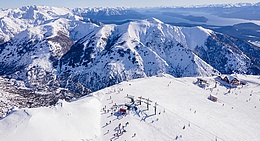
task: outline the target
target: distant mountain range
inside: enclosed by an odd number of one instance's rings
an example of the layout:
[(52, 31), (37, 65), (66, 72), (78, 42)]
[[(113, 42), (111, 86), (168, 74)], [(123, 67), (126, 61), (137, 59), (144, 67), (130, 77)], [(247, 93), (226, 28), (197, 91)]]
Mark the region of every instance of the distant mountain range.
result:
[[(155, 9), (144, 9), (137, 10), (121, 8), (99, 8), (101, 9), (81, 8), (72, 9), (43, 6), (28, 6), (16, 9), (0, 10), (0, 74), (2, 77), (23, 82), (25, 87), (35, 91), (50, 92), (58, 90), (61, 88), (70, 91), (62, 96), (78, 97), (111, 85), (127, 80), (151, 76), (160, 75), (166, 73), (176, 77), (199, 76), (207, 76), (218, 75), (221, 73), (229, 74), (233, 73), (250, 74), (260, 74), (260, 48), (239, 37), (225, 34), (200, 26), (188, 27), (178, 26), (174, 26), (156, 18), (148, 17), (144, 13), (148, 12), (151, 16)], [(193, 19), (197, 22), (201, 19), (208, 20), (202, 17), (177, 14), (178, 18), (187, 19)], [(158, 8), (166, 12), (170, 12), (177, 9), (171, 8)], [(113, 20), (116, 24), (105, 24), (104, 21)], [(253, 7), (258, 8), (258, 5), (250, 5)], [(167, 16), (177, 16), (171, 13)], [(145, 19), (136, 19), (134, 18), (147, 18)], [(123, 22), (118, 24), (119, 20)]]

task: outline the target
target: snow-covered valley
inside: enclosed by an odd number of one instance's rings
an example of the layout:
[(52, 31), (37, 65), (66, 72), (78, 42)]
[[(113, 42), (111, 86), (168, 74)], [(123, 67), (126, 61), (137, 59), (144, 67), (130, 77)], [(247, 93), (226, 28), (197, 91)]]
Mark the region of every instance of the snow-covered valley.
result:
[[(259, 76), (247, 76), (239, 75), (238, 78), (247, 84), (233, 88), (229, 91), (222, 81), (216, 85), (216, 77), (205, 77), (201, 78), (208, 82), (208, 86), (204, 88), (199, 87), (196, 83), (197, 77), (175, 78), (166, 74), (165, 76), (144, 78), (128, 81), (103, 89), (72, 102), (60, 101), (54, 106), (28, 109), (14, 109), (11, 114), (5, 118), (0, 120), (0, 140), (6, 141), (27, 140), (41, 141), (46, 140), (71, 140), (75, 141), (80, 140), (103, 140), (101, 141), (111, 140), (184, 140), (188, 141), (193, 140), (207, 141), (212, 140), (220, 140), (231, 141), (244, 140), (257, 141), (260, 137), (260, 124), (259, 120), (260, 114), (260, 92), (259, 90), (260, 80)], [(133, 97), (137, 109), (126, 110), (126, 114), (121, 115), (120, 108), (125, 109), (125, 105), (130, 105)], [(208, 99), (209, 94), (217, 95), (218, 100), (214, 102)], [(149, 110), (147, 110), (146, 98), (150, 100)], [(139, 100), (141, 96), (143, 99), (140, 106)], [(155, 115), (155, 102), (157, 103)]]

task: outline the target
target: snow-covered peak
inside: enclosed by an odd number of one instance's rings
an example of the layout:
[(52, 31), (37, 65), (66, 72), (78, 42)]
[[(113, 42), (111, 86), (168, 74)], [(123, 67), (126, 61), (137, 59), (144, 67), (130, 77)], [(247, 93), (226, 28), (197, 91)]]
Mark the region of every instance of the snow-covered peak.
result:
[(76, 14), (79, 14), (84, 16), (85, 15), (91, 15), (102, 16), (102, 15), (104, 16), (108, 16), (123, 15), (138, 13), (130, 9), (122, 7), (111, 8), (105, 7), (97, 7), (95, 8), (75, 8), (71, 10)]
[(56, 19), (63, 18), (74, 21), (81, 21), (84, 19), (83, 18), (73, 14), (72, 11), (67, 8), (61, 8), (46, 6), (25, 6), (21, 8), (11, 9), (9, 9), (0, 11), (0, 16), (2, 17), (0, 20), (0, 37), (2, 42), (5, 42), (9, 40), (14, 37), (14, 36), (20, 32), (29, 28), (45, 24), (56, 20)]
[[(87, 9), (74, 9), (80, 13), (71, 12), (70, 9), (41, 6), (31, 6), (18, 9), (10, 10), (6, 13), (18, 13), (3, 18), (0, 33), (4, 43), (1, 48), (1, 61), (0, 65), (2, 74), (11, 73), (15, 73), (15, 78), (20, 78), (17, 71), (20, 71), (23, 75), (22, 79), (29, 83), (37, 81), (39, 75), (53, 79), (63, 87), (74, 90), (75, 86), (72, 86), (70, 81), (76, 81), (88, 88), (95, 90), (121, 82), (121, 81), (167, 73), (177, 77), (202, 75), (203, 76), (210, 76), (219, 74), (219, 72), (228, 73), (234, 72), (245, 73), (257, 72), (252, 63), (249, 56), (245, 55), (240, 49), (247, 48), (254, 50), (251, 46), (240, 40), (234, 40), (230, 37), (219, 34), (199, 26), (195, 27), (180, 27), (167, 24), (155, 18), (150, 18), (142, 20), (132, 20), (123, 24), (96, 24), (90, 21), (82, 11), (86, 10), (85, 14), (88, 13)], [(94, 12), (103, 11), (103, 15), (110, 10), (106, 8), (92, 11)], [(129, 9), (121, 9), (122, 12)], [(109, 13), (112, 15), (121, 13)], [(8, 57), (11, 53), (13, 57)], [(44, 78), (40, 81), (45, 82)], [(13, 18), (17, 16), (21, 18)], [(111, 10), (117, 11), (118, 9)]]
[(212, 30), (206, 29), (200, 26), (196, 26), (198, 27), (192, 27), (186, 28), (188, 27), (182, 27), (181, 29), (183, 37), (184, 41), (180, 41), (184, 43), (185, 43), (186, 47), (187, 47), (193, 50), (197, 47), (201, 47), (204, 46), (205, 43), (207, 39), (213, 32)]
[(29, 39), (37, 40), (41, 40), (51, 38), (57, 36), (58, 32), (62, 32), (63, 33), (67, 35), (65, 36), (69, 36), (69, 32), (68, 30), (70, 29), (69, 20), (62, 18), (58, 18), (60, 19), (54, 20), (51, 22), (46, 24), (33, 27), (29, 28), (28, 28), (25, 30), (14, 36), (13, 40), (25, 40), (23, 39), (31, 40)]
[(147, 22), (159, 24), (163, 24), (163, 22), (156, 18), (153, 17), (146, 20), (149, 21)]
[[(144, 42), (146, 41), (148, 36), (151, 37), (154, 35), (156, 36), (161, 40), (157, 42), (172, 40), (176, 40), (177, 42), (181, 42), (184, 46), (192, 50), (193, 50), (197, 47), (199, 47), (204, 46), (205, 42), (206, 42), (207, 38), (213, 34), (213, 30), (206, 29), (200, 26), (192, 27), (181, 27), (173, 26), (166, 24), (155, 18), (151, 18), (146, 20), (133, 21), (124, 25), (128, 26), (123, 28), (127, 28), (129, 36), (140, 41)], [(157, 40), (153, 39), (151, 39), (155, 41)], [(149, 34), (150, 32), (151, 36)]]
[(183, 7), (186, 8), (227, 8), (238, 7), (236, 8), (241, 7), (246, 7), (253, 6), (257, 6), (257, 3), (231, 3), (227, 4), (211, 4), (195, 5), (188, 5)]
[(72, 13), (69, 9), (65, 8), (60, 8), (48, 6), (37, 6), (33, 5), (35, 6), (25, 6), (21, 8), (14, 9), (11, 11), (9, 13), (10, 17), (12, 15), (17, 18), (22, 18), (27, 19), (25, 18), (33, 19), (38, 18), (37, 15), (38, 13), (39, 15), (41, 14), (45, 16), (47, 17), (45, 18), (50, 18), (59, 17), (61, 15), (65, 15), (69, 13), (72, 14)]

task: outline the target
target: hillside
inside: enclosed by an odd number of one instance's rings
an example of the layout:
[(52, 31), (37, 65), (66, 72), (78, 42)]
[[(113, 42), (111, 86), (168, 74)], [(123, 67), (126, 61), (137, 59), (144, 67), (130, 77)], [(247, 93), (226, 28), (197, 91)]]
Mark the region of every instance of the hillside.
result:
[[(54, 105), (60, 99), (72, 100), (109, 86), (125, 81), (135, 79), (168, 74), (175, 77), (216, 76), (220, 74), (230, 74), (234, 73), (245, 74), (260, 74), (260, 57), (259, 48), (256, 44), (208, 29), (200, 26), (188, 27), (175, 26), (165, 23), (159, 19), (150, 17), (140, 20), (130, 20), (121, 24), (104, 24), (94, 19), (89, 18), (85, 14), (89, 16), (120, 15), (122, 16), (139, 14), (129, 9), (121, 8), (73, 9), (44, 6), (25, 6), (20, 8), (12, 9), (0, 10), (0, 73), (2, 92), (2, 99), (4, 102), (0, 104), (0, 108), (1, 118), (9, 110), (13, 107), (37, 107)], [(10, 84), (22, 84), (22, 89)], [(33, 100), (37, 96), (38, 100)]]
[[(19, 140), (34, 141), (78, 141), (138, 140), (143, 141), (157, 140), (162, 141), (172, 140), (201, 141), (258, 141), (260, 137), (260, 90), (260, 67), (259, 14), (260, 4), (239, 3), (234, 5), (216, 5), (181, 7), (127, 8), (62, 8), (47, 6), (28, 6), (12, 9), (0, 9), (0, 141), (15, 141)], [(226, 83), (229, 79), (242, 85), (233, 85)], [(219, 78), (225, 74), (226, 78)]]
[[(259, 131), (260, 127), (259, 116), (260, 99), (259, 82), (259, 77), (238, 75), (238, 79), (247, 83), (242, 87), (232, 88), (229, 94), (225, 83), (220, 81), (214, 89), (216, 77), (202, 77), (209, 83), (208, 87), (202, 88), (195, 83), (197, 81), (195, 77), (179, 78), (174, 78), (171, 76), (167, 75), (162, 77), (143, 78), (124, 82), (98, 91), (82, 98), (72, 102), (60, 101), (54, 106), (29, 109), (15, 109), (5, 118), (0, 120), (0, 140), (14, 141), (18, 139), (23, 140), (71, 140), (75, 141), (80, 140), (120, 140), (198, 140), (202, 141), (215, 140), (235, 141), (240, 140), (244, 140), (257, 141), (260, 137)], [(120, 116), (117, 109), (111, 115), (111, 109), (115, 104), (121, 107), (125, 104), (131, 104), (131, 98), (134, 98), (137, 105), (137, 111), (131, 110), (127, 111), (125, 116)], [(140, 96), (143, 98), (151, 100), (148, 111), (145, 99), (140, 106), (138, 100)], [(211, 94), (217, 95), (218, 100), (216, 103), (206, 98)], [(122, 131), (123, 126), (126, 131), (122, 134), (118, 131), (119, 138), (113, 135), (119, 130), (119, 123)], [(156, 101), (157, 105), (157, 111), (155, 116), (154, 105)]]

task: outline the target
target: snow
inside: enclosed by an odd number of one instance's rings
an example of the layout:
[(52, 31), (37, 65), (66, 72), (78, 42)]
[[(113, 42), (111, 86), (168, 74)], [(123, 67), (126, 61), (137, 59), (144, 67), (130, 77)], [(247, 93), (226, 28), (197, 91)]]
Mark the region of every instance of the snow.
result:
[(199, 27), (184, 28), (186, 27), (181, 28), (181, 32), (182, 31), (186, 42), (186, 46), (190, 48), (192, 50), (194, 50), (197, 46), (200, 47), (204, 46), (205, 42), (210, 35), (210, 34), (214, 32), (208, 29), (206, 29), (202, 27), (198, 26)]
[[(260, 83), (260, 76), (251, 76), (237, 75), (239, 80), (247, 81), (246, 85), (231, 89), (229, 94), (226, 86), (221, 83), (215, 87), (215, 77), (205, 77), (201, 78), (208, 82), (209, 86), (205, 88), (201, 88), (195, 83), (196, 77), (176, 78), (165, 74), (164, 77), (153, 77), (131, 80), (106, 88), (91, 94), (91, 96), (82, 97), (78, 100), (69, 103), (61, 100), (56, 106), (31, 109), (19, 109), (15, 110), (5, 118), (0, 120), (0, 140), (6, 140), (10, 141), (17, 140), (71, 140), (75, 141), (80, 140), (124, 140), (176, 140), (194, 140), (206, 141), (213, 140), (219, 140), (232, 141), (243, 140), (258, 141), (260, 137), (260, 124), (259, 120), (260, 114), (260, 93), (259, 89)], [(139, 104), (137, 111), (127, 111), (127, 115), (117, 117), (116, 111), (111, 115), (111, 108), (114, 105), (123, 105), (131, 101), (127, 96), (137, 99), (141, 96), (152, 101), (148, 111), (145, 103)], [(121, 130), (123, 125), (126, 132), (118, 137), (113, 136), (119, 128), (119, 123)], [(207, 99), (210, 94), (217, 95), (218, 101), (214, 102)], [(156, 101), (157, 103), (157, 112), (154, 116), (154, 107)], [(110, 110), (110, 111), (105, 113), (104, 110)], [(126, 127), (127, 122), (129, 123)]]
[[(224, 140), (229, 141), (246, 140), (257, 141), (260, 137), (259, 109), (260, 105), (259, 76), (247, 76), (239, 75), (238, 78), (249, 82), (245, 86), (234, 89), (229, 93), (226, 84), (221, 84), (214, 88), (215, 81), (213, 77), (205, 77), (210, 86), (204, 89), (194, 84), (196, 77), (176, 78), (163, 74), (167, 72), (182, 76), (211, 76), (218, 73), (208, 64), (192, 52), (196, 47), (205, 47), (204, 43), (213, 32), (200, 26), (194, 27), (177, 27), (166, 24), (155, 18), (144, 20), (134, 21), (120, 25), (111, 24), (105, 25), (98, 25), (91, 23), (86, 23), (83, 18), (75, 15), (68, 9), (42, 6), (31, 6), (18, 9), (5, 11), (0, 13), (2, 17), (0, 35), (5, 42), (12, 38), (18, 43), (8, 46), (8, 50), (2, 50), (3, 54), (0, 58), (3, 62), (15, 62), (13, 60), (22, 60), (15, 63), (26, 66), (26, 76), (29, 81), (44, 79), (45, 73), (56, 72), (49, 58), (53, 55), (58, 56), (63, 46), (54, 40), (48, 40), (59, 36), (69, 37), (75, 42), (84, 44), (83, 52), (87, 52), (91, 44), (94, 48), (90, 55), (94, 63), (89, 63), (88, 69), (81, 66), (74, 68), (64, 65), (81, 77), (80, 83), (89, 84), (93, 87), (102, 87), (107, 77), (114, 78), (115, 83), (125, 80), (153, 75), (162, 76), (139, 79), (128, 81), (100, 90), (88, 96), (72, 102), (59, 101), (56, 106), (30, 109), (15, 109), (6, 117), (0, 120), (0, 141), (33, 140), (119, 140), (176, 140), (199, 140), (203, 141), (216, 140)], [(148, 111), (145, 104), (138, 106), (138, 111), (129, 111), (127, 115), (117, 118), (117, 113), (105, 113), (101, 108), (109, 109), (115, 102), (119, 105), (129, 103), (130, 99), (126, 98), (127, 94), (132, 96), (136, 99), (140, 96), (152, 100), (152, 105)], [(247, 69), (245, 61), (249, 60), (246, 55), (233, 54), (231, 49), (227, 66), (236, 63), (241, 64), (233, 67), (241, 72)], [(36, 50), (21, 57), (17, 54), (16, 47), (25, 54), (25, 51), (19, 43), (33, 42), (41, 41), (32, 47)], [(234, 19), (221, 18), (213, 15), (208, 15), (212, 17), (207, 24), (224, 21), (228, 24), (235, 22), (242, 22)], [(107, 44), (111, 45), (111, 49), (115, 52), (125, 52), (120, 59), (121, 54), (107, 55), (102, 54)], [(117, 9), (92, 9), (92, 12), (104, 11), (106, 15), (119, 15)], [(123, 134), (118, 137), (113, 136), (121, 122), (120, 128), (128, 122), (130, 123)], [(4, 95), (12, 95), (0, 89), (1, 101), (10, 102)], [(207, 99), (210, 93), (219, 99), (216, 103)], [(158, 103), (157, 115), (153, 115), (155, 102)], [(89, 9), (76, 9), (80, 12)], [(8, 57), (13, 52), (13, 58)], [(18, 85), (26, 86), (22, 82)], [(251, 42), (258, 45), (260, 42)], [(10, 96), (11, 101), (15, 96)], [(129, 59), (123, 56), (128, 55)], [(99, 77), (91, 77), (95, 75)]]
[(0, 15), (1, 19), (0, 26), (1, 27), (0, 34), (4, 37), (3, 39), (5, 42), (9, 40), (17, 34), (27, 29), (28, 28), (35, 27), (44, 24), (46, 24), (46, 22), (50, 22), (54, 20), (66, 19), (75, 21), (79, 21), (83, 19), (82, 17), (77, 16), (72, 13), (72, 11), (66, 8), (61, 8), (46, 6), (23, 6), (25, 7), (14, 9), (0, 10)]
[(258, 47), (260, 47), (260, 41), (249, 41), (250, 43)]
[(56, 106), (47, 108), (45, 107), (33, 109), (23, 109), (16, 111), (10, 115), (6, 118), (2, 119), (0, 125), (1, 129), (0, 133), (1, 135), (0, 140), (8, 140), (10, 141), (19, 139), (20, 140), (82, 140), (93, 139), (97, 138), (100, 133), (99, 124), (99, 119), (100, 115), (99, 111), (100, 103), (97, 99), (93, 98), (86, 98), (72, 103), (68, 103), (64, 101), (60, 101)]
[(32, 58), (36, 57), (36, 59), (33, 59), (32, 63), (26, 68), (29, 69), (30, 69), (34, 67), (35, 66), (37, 66), (44, 69), (45, 70), (49, 72), (51, 72), (53, 68), (51, 62), (49, 61), (50, 53), (46, 53), (44, 54), (45, 53), (35, 56), (31, 56)]

